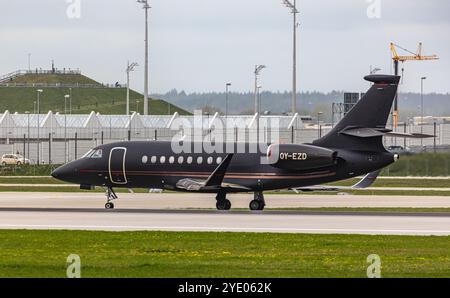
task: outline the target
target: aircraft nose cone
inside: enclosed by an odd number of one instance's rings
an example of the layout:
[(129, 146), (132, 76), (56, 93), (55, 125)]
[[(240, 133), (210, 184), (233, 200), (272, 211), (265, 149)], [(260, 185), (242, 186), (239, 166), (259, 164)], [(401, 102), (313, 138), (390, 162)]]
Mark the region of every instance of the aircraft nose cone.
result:
[(55, 169), (53, 172), (52, 170), (51, 176), (54, 178), (58, 178), (60, 176), (61, 172), (60, 168)]
[(63, 179), (67, 178), (70, 173), (70, 169), (66, 166), (63, 166), (59, 167), (52, 172), (51, 175), (53, 177), (60, 180), (65, 180)]

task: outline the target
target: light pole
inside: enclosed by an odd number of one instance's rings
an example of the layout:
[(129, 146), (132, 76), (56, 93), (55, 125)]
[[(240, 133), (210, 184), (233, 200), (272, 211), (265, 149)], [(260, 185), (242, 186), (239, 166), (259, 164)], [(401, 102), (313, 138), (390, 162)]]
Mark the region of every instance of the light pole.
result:
[(29, 148), (30, 132), (30, 113), (29, 111), (25, 111), (25, 113), (27, 116), (27, 151), (26, 155), (24, 151), (25, 158), (26, 157), (28, 156), (29, 159)]
[(65, 95), (64, 98), (64, 123), (65, 121), (64, 131), (65, 149), (65, 162), (66, 164), (68, 160), (67, 155), (68, 157), (67, 146), (67, 99), (70, 98), (70, 95)]
[(130, 64), (130, 62), (128, 61), (126, 70), (127, 78), (127, 90), (126, 109), (126, 115), (129, 115), (130, 111), (130, 72), (134, 71), (135, 69), (138, 65), (138, 63), (134, 62)]
[(128, 130), (129, 128), (128, 135), (128, 141), (131, 141), (131, 133), (132, 123), (132, 119), (133, 115), (137, 113), (136, 111), (130, 111), (129, 118), (129, 125)]
[(260, 85), (257, 86), (257, 90), (258, 106), (258, 115), (262, 114), (261, 113), (261, 92), (262, 86)]
[[(428, 79), (426, 78), (428, 77), (422, 77), (421, 80), (421, 134), (423, 134), (423, 129), (424, 121), (423, 123), (424, 113), (423, 97), (424, 87), (424, 80)], [(421, 138), (421, 146), (423, 146), (423, 138)]]
[(229, 83), (226, 83), (226, 107), (225, 114), (227, 119), (228, 115), (228, 108), (229, 92), (229, 87), (233, 84)]
[(28, 71), (31, 72), (31, 53), (28, 53)]
[(148, 5), (148, 0), (137, 0), (138, 3), (143, 4), (143, 8), (145, 11), (145, 59), (144, 80), (144, 110), (143, 114), (148, 116), (148, 9), (152, 8)]
[(37, 92), (37, 141), (38, 139), (37, 146), (37, 165), (41, 164), (40, 163), (40, 94), (44, 92), (43, 91), (42, 89), (38, 89)]
[(287, 0), (283, 0), (283, 4), (290, 9), (292, 14), (293, 14), (293, 65), (292, 70), (293, 68), (292, 89), (292, 104), (291, 111), (292, 109), (292, 114), (295, 114), (297, 109), (297, 93), (297, 38), (297, 28), (299, 24), (297, 22), (297, 15), (299, 12), (297, 9), (296, 0), (291, 1)]
[(317, 120), (318, 134), (318, 138), (321, 138), (321, 133), (320, 120), (320, 116), (324, 113), (322, 112), (318, 112), (317, 115)]
[(71, 116), (72, 112), (72, 88), (69, 88), (69, 113)]
[(264, 68), (266, 68), (266, 66), (264, 65), (257, 65), (256, 64), (254, 73), (255, 77), (255, 97), (254, 110), (255, 114), (258, 113), (259, 109), (258, 104), (258, 79), (259, 75)]

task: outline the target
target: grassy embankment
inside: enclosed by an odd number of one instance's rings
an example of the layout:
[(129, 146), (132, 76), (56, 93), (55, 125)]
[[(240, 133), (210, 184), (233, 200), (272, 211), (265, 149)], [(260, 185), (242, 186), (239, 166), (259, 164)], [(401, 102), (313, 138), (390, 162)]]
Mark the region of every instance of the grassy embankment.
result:
[[(126, 88), (104, 88), (97, 82), (83, 75), (23, 75), (13, 80), (11, 83), (43, 83), (52, 84), (56, 83), (67, 84), (90, 84), (98, 86), (94, 88), (72, 88), (72, 114), (87, 114), (93, 111), (99, 112), (102, 114), (124, 114), (126, 109)], [(23, 113), (27, 111), (33, 112), (36, 98), (36, 88), (28, 87), (0, 87), (0, 105), (12, 113), (16, 112)], [(40, 88), (44, 91), (41, 95), (41, 111), (64, 112), (64, 95), (71, 93), (69, 88)], [(149, 110), (152, 115), (165, 115), (176, 112), (182, 115), (190, 114), (184, 110), (168, 103), (162, 100), (149, 100)], [(131, 110), (143, 111), (143, 95), (132, 90), (130, 92), (130, 102)]]

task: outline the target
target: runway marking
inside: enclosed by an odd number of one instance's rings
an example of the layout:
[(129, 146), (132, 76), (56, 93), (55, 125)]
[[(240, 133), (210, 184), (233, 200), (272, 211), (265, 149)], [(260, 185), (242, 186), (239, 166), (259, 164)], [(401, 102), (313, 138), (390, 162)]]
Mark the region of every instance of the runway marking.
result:
[(195, 231), (210, 232), (220, 231), (229, 232), (276, 232), (281, 233), (286, 232), (309, 233), (317, 233), (350, 234), (390, 234), (433, 235), (446, 236), (450, 235), (450, 230), (412, 230), (362, 229), (322, 229), (284, 228), (271, 228), (267, 227), (253, 228), (221, 227), (181, 227), (139, 226), (106, 226), (98, 225), (94, 226), (90, 225), (85, 226), (81, 225), (57, 225), (53, 226), (43, 225), (18, 225), (0, 224), (0, 228), (19, 229), (58, 229), (81, 230), (108, 230), (112, 229), (117, 230), (141, 230), (164, 231), (188, 231), (197, 232)]

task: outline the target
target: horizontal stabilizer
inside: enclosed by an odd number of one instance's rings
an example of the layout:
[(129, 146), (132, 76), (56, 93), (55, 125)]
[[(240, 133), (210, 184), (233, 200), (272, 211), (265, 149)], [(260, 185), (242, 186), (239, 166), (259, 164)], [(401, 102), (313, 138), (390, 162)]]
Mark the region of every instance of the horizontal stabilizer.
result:
[(350, 127), (345, 128), (338, 133), (342, 134), (355, 137), (364, 138), (370, 138), (374, 137), (387, 136), (403, 138), (416, 138), (414, 139), (432, 138), (436, 136), (432, 135), (416, 133), (406, 133), (394, 132), (386, 128), (379, 128), (357, 127)]
[(390, 133), (386, 133), (386, 136), (396, 137), (403, 138), (410, 138), (419, 139), (430, 138), (434, 138), (435, 136), (433, 135), (417, 133), (412, 133), (410, 134), (406, 133), (392, 132), (388, 132)]

